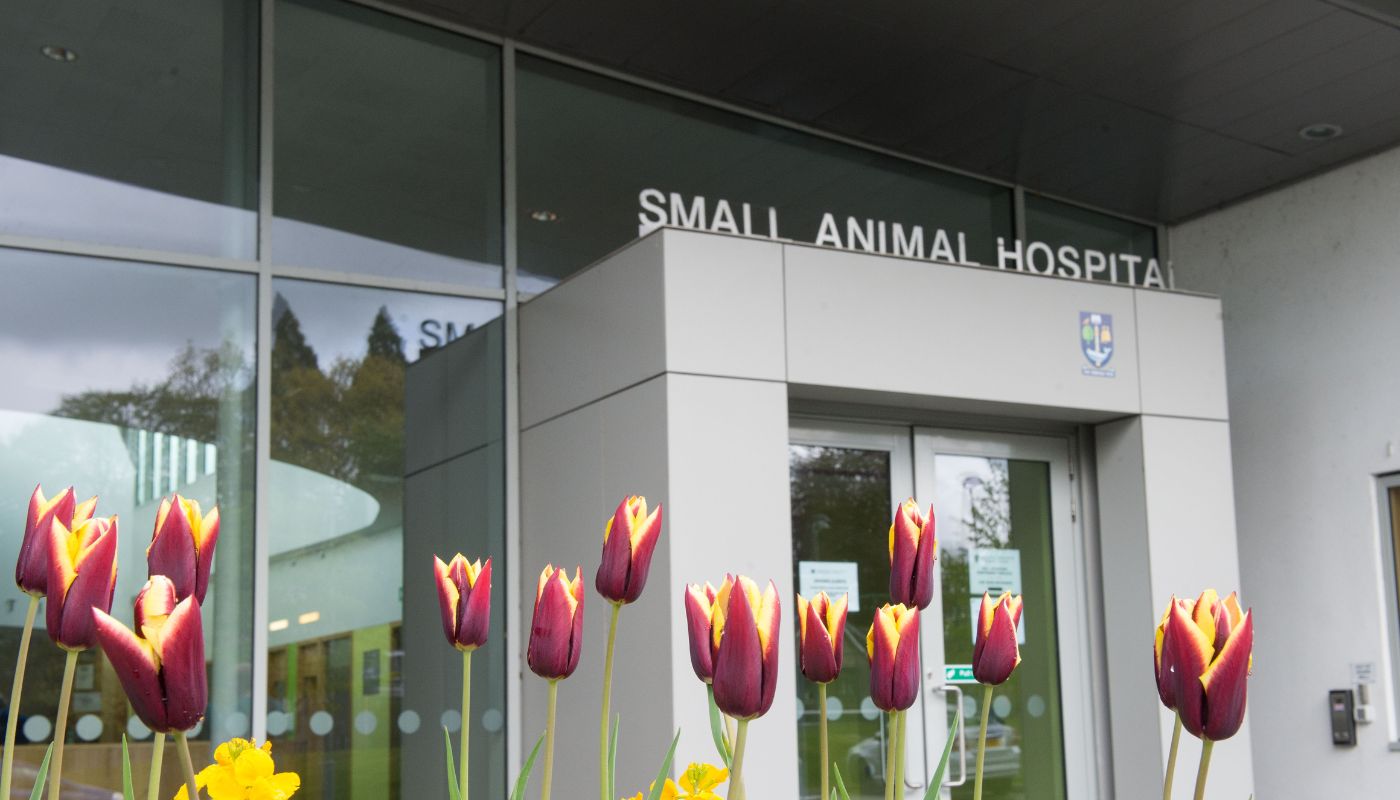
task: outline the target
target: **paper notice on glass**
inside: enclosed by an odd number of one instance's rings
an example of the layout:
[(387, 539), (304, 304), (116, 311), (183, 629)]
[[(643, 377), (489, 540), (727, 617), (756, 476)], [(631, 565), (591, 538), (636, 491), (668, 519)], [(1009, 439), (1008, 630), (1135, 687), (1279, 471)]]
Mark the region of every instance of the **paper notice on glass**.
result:
[(969, 575), (970, 593), (979, 597), (985, 592), (995, 597), (1004, 592), (1009, 592), (1015, 595), (1023, 593), (1019, 550), (1008, 549), (973, 548), (969, 554)]
[(859, 612), (858, 564), (854, 562), (798, 561), (799, 594), (809, 598), (823, 591), (834, 600), (845, 594), (849, 595), (848, 612)]

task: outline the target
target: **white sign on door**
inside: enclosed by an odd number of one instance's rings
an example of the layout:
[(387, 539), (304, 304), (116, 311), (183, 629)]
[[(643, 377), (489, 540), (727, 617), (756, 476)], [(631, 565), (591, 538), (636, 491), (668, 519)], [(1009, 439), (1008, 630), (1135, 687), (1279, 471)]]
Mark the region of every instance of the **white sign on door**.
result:
[(799, 593), (809, 599), (818, 593), (824, 591), (834, 600), (845, 594), (849, 595), (848, 612), (856, 612), (860, 610), (859, 601), (858, 566), (856, 562), (798, 561)]
[[(1005, 591), (1017, 596), (1022, 593), (1022, 584), (1019, 549), (972, 548), (969, 553), (969, 575), (970, 601), (973, 642), (976, 638), (976, 625), (979, 615), (983, 593), (989, 593), (994, 600)], [(1017, 630), (1019, 644), (1025, 644), (1025, 623), (1023, 615)]]

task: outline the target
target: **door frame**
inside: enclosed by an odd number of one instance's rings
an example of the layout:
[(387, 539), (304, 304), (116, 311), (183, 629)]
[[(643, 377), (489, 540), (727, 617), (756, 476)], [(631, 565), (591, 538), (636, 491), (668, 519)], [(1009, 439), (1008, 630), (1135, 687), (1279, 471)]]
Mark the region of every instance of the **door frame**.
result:
[[(935, 454), (973, 456), (1045, 462), (1050, 470), (1050, 510), (1060, 682), (1065, 791), (1068, 798), (1095, 800), (1100, 796), (1094, 693), (1090, 603), (1090, 572), (1085, 530), (1077, 510), (1074, 482), (1074, 438), (1064, 436), (913, 427), (913, 441), (915, 485), (919, 497), (932, 497)], [(936, 663), (943, 663), (943, 642), (940, 630), (924, 648)], [(941, 592), (935, 592), (935, 604), (942, 619)]]

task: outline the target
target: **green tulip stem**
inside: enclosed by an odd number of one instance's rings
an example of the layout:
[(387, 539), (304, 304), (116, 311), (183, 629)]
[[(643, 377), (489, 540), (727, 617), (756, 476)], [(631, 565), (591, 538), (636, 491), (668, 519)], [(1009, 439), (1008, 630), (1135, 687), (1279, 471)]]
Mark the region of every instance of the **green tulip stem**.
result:
[(174, 734), (182, 767), (189, 800), (199, 800), (200, 796), (198, 788), (194, 769), (185, 732), (177, 730)]
[(160, 785), (166, 734), (158, 731), (154, 733), (152, 756), (149, 774), (147, 800), (158, 800), (160, 793)]
[(747, 731), (749, 720), (740, 718), (737, 722), (737, 732), (730, 776), (730, 791), (727, 800), (745, 800), (746, 794), (743, 782), (742, 769), (747, 737)]
[(600, 787), (600, 800), (609, 800), (608, 773), (609, 728), (610, 708), (615, 642), (619, 615), (623, 604), (613, 602), (606, 651), (603, 681), (599, 739)]
[(1204, 800), (1208, 770), (1214, 742), (1208, 739), (1203, 739), (1201, 757), (1199, 765), (1194, 798), (1197, 800)]
[(898, 739), (898, 748), (896, 752), (895, 785), (895, 796), (897, 800), (903, 796), (905, 781), (906, 755), (907, 746), (906, 739), (908, 710), (897, 711)]
[(1182, 727), (1181, 714), (1177, 712), (1171, 741), (1163, 788), (1163, 800), (1171, 800), (1175, 766), (1177, 758)]
[(461, 800), (468, 800), (469, 749), (471, 690), (471, 673), (473, 649), (465, 649), (463, 653), (462, 697), (461, 716), (462, 720), (461, 727), (460, 757), (459, 764), (459, 790)]
[[(733, 718), (726, 714), (722, 714), (725, 731), (726, 743), (729, 747), (732, 754), (735, 739), (734, 722)], [(711, 684), (711, 692), (714, 690)]]
[(975, 775), (975, 782), (973, 800), (981, 800), (983, 788), (983, 770), (986, 745), (986, 735), (989, 719), (994, 687), (989, 684), (984, 686), (981, 713), (981, 717)]
[(3, 753), (3, 765), (0, 775), (0, 798), (8, 800), (11, 796), (12, 775), (15, 745), (21, 697), (30, 642), (40, 598), (30, 594), (28, 606), (17, 658), (9, 706)]
[(821, 781), (821, 793), (820, 797), (824, 800), (829, 800), (830, 795), (829, 780), (828, 731), (827, 694), (827, 683), (819, 683), (818, 687), (820, 714), (819, 740), (821, 763), (820, 775)]
[(543, 769), (541, 800), (549, 800), (551, 792), (557, 703), (558, 679), (548, 681), (548, 695), (545, 744), (545, 759)]
[(49, 777), (49, 800), (59, 800), (66, 730), (70, 706), (72, 688), (78, 655), (78, 651), (67, 651), (59, 704), (54, 731), (53, 752)]
[(886, 713), (886, 746), (884, 776), (885, 782), (885, 800), (896, 800), (894, 790), (895, 753), (899, 747), (898, 736), (897, 712), (891, 711)]

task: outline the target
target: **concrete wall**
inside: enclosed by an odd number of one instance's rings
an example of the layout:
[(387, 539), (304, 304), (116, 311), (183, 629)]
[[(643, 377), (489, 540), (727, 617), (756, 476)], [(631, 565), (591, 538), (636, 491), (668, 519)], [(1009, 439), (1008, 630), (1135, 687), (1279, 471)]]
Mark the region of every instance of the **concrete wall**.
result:
[(1381, 586), (1380, 543), (1373, 475), (1400, 470), (1395, 444), (1400, 442), (1400, 349), (1400, 153), (1397, 149), (1176, 227), (1170, 233), (1178, 286), (1220, 294), (1224, 305), (1235, 486), (1244, 599), (1259, 611), (1251, 701), (1259, 797), (1393, 797), (1400, 782), (1400, 754), (1387, 748), (1396, 735), (1394, 703), (1385, 674), (1372, 696), (1379, 722), (1359, 729), (1357, 748), (1334, 748), (1330, 741), (1326, 691), (1351, 685), (1350, 663), (1368, 662), (1385, 667), (1388, 642)]

